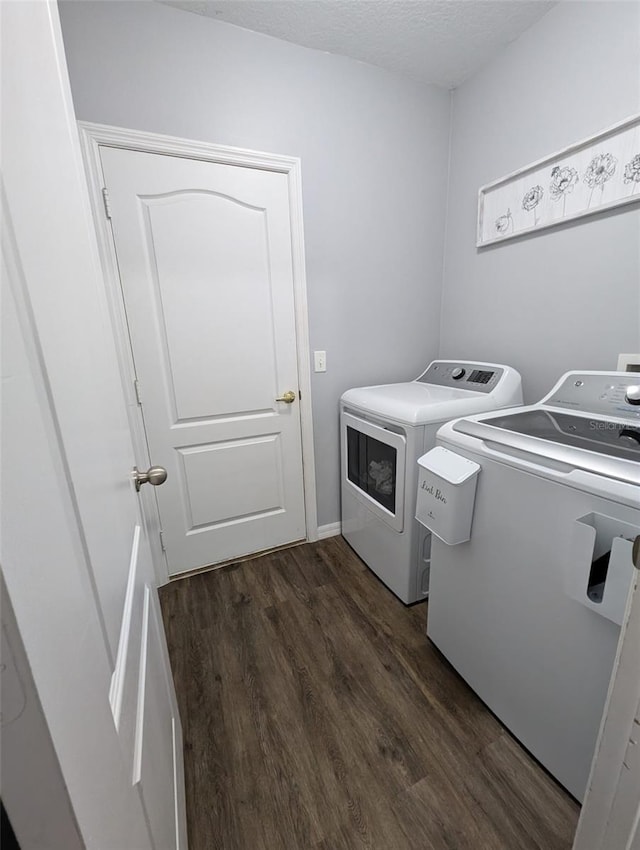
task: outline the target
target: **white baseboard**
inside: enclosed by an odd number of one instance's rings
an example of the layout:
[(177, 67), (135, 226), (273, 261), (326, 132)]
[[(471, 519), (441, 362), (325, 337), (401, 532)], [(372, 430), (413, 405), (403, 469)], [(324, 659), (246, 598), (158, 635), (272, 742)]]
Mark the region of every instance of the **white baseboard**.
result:
[(342, 534), (341, 533), (341, 522), (336, 522), (334, 523), (328, 524), (321, 526), (319, 526), (317, 531), (319, 540)]

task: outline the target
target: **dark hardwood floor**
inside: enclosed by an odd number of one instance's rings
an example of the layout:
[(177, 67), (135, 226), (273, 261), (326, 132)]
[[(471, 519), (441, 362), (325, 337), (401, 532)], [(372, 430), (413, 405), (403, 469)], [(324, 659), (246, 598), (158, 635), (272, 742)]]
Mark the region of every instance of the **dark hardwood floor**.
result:
[(190, 850), (452, 850), (569, 850), (580, 810), (574, 801), (522, 750), (428, 641), (425, 634), (426, 604), (407, 609), (368, 570), (340, 537), (285, 550), (171, 583), (160, 592), (184, 733), (187, 807)]

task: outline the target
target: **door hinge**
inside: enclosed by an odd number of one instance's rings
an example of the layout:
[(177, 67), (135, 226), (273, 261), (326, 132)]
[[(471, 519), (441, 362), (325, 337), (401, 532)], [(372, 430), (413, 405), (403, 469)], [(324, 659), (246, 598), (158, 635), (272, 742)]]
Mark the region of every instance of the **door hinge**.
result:
[(163, 530), (160, 530), (159, 533), (160, 543), (162, 551), (166, 552), (166, 547), (164, 539), (164, 534)]
[(136, 399), (138, 405), (141, 406), (142, 404), (140, 393), (139, 383), (138, 379), (135, 379), (133, 383), (134, 383), (134, 387)]
[(108, 191), (106, 187), (103, 187), (102, 192), (103, 199), (106, 217), (110, 220), (112, 218)]

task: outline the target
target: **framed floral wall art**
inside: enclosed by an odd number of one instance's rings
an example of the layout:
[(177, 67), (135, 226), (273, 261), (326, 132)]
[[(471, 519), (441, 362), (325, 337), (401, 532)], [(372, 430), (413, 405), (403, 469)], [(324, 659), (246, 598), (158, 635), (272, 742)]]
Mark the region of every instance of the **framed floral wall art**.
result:
[(589, 138), (482, 187), (479, 191), (477, 247), (483, 246), (626, 204), (640, 202), (640, 115), (635, 115)]

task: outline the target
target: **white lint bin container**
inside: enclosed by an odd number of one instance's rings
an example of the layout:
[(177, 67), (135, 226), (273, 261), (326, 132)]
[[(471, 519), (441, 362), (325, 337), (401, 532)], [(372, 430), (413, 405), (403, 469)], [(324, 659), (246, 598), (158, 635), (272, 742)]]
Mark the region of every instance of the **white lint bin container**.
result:
[(419, 471), (416, 512), (416, 519), (446, 544), (453, 545), (464, 542), (470, 539), (477, 481), (480, 465), (443, 447), (437, 446), (418, 459)]

